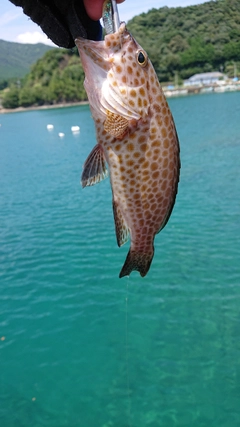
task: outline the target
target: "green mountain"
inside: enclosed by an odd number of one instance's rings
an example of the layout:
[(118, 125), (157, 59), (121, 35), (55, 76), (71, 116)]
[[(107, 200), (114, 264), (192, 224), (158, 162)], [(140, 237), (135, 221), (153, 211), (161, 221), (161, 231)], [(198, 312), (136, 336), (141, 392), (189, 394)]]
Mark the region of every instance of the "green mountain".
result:
[[(217, 0), (194, 6), (185, 7), (152, 9), (148, 12), (135, 17), (127, 23), (128, 28), (139, 43), (148, 53), (157, 73), (161, 83), (173, 81), (176, 73), (180, 81), (198, 72), (223, 71), (232, 78), (237, 69), (240, 73), (240, 0)], [(20, 106), (51, 104), (80, 101), (86, 99), (86, 94), (83, 88), (84, 73), (76, 50), (70, 51), (63, 49), (53, 49), (48, 52), (31, 67), (31, 72), (22, 80), (21, 85), (12, 84), (10, 89), (5, 90), (2, 96), (2, 103), (5, 108), (12, 108)]]
[(27, 74), (30, 70), (30, 66), (43, 56), (45, 52), (50, 50), (53, 47), (45, 45), (41, 43), (35, 44), (24, 44), (11, 42), (0, 40), (0, 81), (3, 80), (13, 78), (20, 78)]
[(161, 82), (172, 80), (176, 71), (180, 78), (184, 79), (198, 72), (218, 71), (225, 71), (231, 75), (233, 72), (233, 61), (238, 61), (240, 70), (240, 0), (216, 0), (194, 6), (171, 8), (165, 7), (158, 9), (152, 9), (148, 12), (135, 17), (128, 23), (128, 27), (136, 39), (146, 50), (153, 64)]
[(15, 108), (19, 106), (27, 107), (33, 105), (55, 104), (69, 102), (74, 102), (86, 100), (86, 94), (83, 86), (84, 78), (84, 74), (76, 48), (71, 50), (56, 48), (49, 51), (32, 66), (29, 74), (24, 77), (21, 81), (16, 84), (12, 83), (9, 88), (5, 89), (2, 94), (2, 104), (4, 108)]

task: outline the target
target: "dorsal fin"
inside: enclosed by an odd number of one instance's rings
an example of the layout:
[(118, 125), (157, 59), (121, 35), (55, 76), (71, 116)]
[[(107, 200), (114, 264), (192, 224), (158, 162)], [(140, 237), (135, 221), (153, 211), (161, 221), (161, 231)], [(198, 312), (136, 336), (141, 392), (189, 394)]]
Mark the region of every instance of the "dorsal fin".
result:
[(121, 246), (127, 242), (129, 238), (129, 229), (120, 209), (117, 203), (114, 199), (113, 202), (113, 210), (115, 223), (115, 227), (116, 235), (118, 246)]
[(97, 144), (90, 153), (85, 162), (83, 168), (83, 170), (81, 178), (82, 187), (90, 186), (100, 182), (108, 176), (108, 171), (106, 167), (106, 163), (103, 150), (101, 146), (102, 145)]

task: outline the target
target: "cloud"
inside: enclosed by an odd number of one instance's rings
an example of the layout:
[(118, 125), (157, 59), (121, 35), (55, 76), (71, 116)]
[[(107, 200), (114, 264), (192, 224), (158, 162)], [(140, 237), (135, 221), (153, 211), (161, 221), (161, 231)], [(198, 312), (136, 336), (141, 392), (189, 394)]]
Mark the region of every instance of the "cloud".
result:
[(53, 42), (43, 33), (39, 31), (29, 32), (30, 31), (19, 34), (16, 38), (16, 41), (20, 43), (31, 43), (29, 44), (43, 43), (49, 45), (54, 46)]

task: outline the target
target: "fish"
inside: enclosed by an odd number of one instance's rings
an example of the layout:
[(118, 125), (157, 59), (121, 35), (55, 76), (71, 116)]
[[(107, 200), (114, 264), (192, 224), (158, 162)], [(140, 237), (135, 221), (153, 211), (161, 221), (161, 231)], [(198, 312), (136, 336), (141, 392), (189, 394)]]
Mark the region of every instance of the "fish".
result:
[(125, 22), (121, 22), (118, 28), (112, 33), (106, 34), (102, 41), (93, 41), (79, 37), (75, 40), (80, 56), (85, 75), (84, 85), (95, 125), (97, 143), (85, 161), (81, 178), (82, 187), (91, 186), (110, 176), (114, 220), (117, 243), (119, 247), (131, 240), (130, 248), (123, 266), (118, 277), (129, 276), (132, 271), (138, 271), (142, 277), (147, 276), (154, 254), (154, 238), (167, 224), (174, 205), (178, 188), (180, 169), (180, 153), (179, 142), (174, 120), (153, 66), (146, 52), (138, 43), (127, 29)]

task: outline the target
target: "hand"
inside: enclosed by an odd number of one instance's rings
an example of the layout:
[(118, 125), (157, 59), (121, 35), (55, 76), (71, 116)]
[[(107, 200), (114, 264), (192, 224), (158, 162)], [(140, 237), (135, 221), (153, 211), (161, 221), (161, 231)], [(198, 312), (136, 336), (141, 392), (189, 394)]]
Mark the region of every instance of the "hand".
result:
[[(100, 19), (102, 16), (102, 14), (103, 4), (105, 0), (83, 0), (86, 11), (88, 15), (91, 19), (96, 21)], [(117, 0), (117, 3), (121, 3), (126, 0)]]

